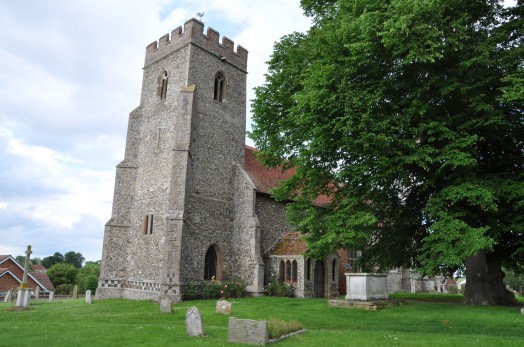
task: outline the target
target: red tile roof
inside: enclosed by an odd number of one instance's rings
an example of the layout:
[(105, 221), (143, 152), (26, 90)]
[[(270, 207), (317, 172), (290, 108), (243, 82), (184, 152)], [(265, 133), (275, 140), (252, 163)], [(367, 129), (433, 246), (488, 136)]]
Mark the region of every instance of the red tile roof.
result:
[(288, 179), (295, 173), (296, 169), (292, 168), (284, 172), (282, 167), (272, 168), (265, 167), (257, 160), (256, 153), (257, 149), (247, 146), (245, 148), (245, 169), (250, 176), (257, 188), (258, 192), (270, 194), (272, 189), (278, 186), (281, 181)]
[[(29, 272), (28, 277), (28, 283), (35, 286), (40, 284), (42, 290), (54, 291), (55, 289), (47, 274), (43, 271), (37, 269), (41, 266), (42, 268), (44, 267), (40, 265), (36, 266), (37, 270), (33, 272)], [(21, 281), (22, 275), (24, 270), (22, 266), (16, 262), (15, 258), (9, 255), (0, 255), (0, 263), (4, 266), (8, 266), (8, 269), (18, 281)], [(0, 274), (5, 274), (5, 270), (4, 272), (0, 272)]]
[(49, 291), (55, 291), (55, 289), (52, 283), (49, 278), (45, 272), (30, 272), (31, 276), (34, 278), (44, 286), (46, 288), (41, 288), (42, 291), (42, 289), (46, 289)]
[[(270, 194), (272, 189), (278, 187), (281, 182), (290, 178), (296, 172), (296, 168), (291, 168), (285, 171), (284, 172), (282, 166), (271, 168), (266, 167), (259, 162), (256, 155), (257, 149), (249, 146), (245, 146), (245, 169), (251, 178), (256, 187), (258, 192)], [(321, 196), (313, 201), (313, 204), (319, 206), (329, 203), (330, 199), (326, 196)]]
[(34, 271), (46, 271), (47, 269), (43, 266), (39, 264), (33, 264), (32, 266)]
[(270, 253), (272, 255), (302, 255), (307, 249), (307, 244), (302, 235), (298, 232), (286, 232), (282, 234), (280, 239)]

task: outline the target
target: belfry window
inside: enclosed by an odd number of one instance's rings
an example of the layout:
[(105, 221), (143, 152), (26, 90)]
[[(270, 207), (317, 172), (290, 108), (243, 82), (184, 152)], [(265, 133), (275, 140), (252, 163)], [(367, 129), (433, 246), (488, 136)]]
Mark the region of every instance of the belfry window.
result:
[(217, 278), (217, 264), (218, 262), (217, 257), (217, 253), (214, 246), (210, 246), (206, 253), (205, 258), (204, 276), (204, 280), (212, 280)]
[(153, 231), (153, 214), (149, 214), (144, 216), (143, 223), (142, 234), (145, 235), (151, 235)]
[(214, 87), (214, 100), (221, 102), (225, 101), (226, 93), (226, 81), (223, 73), (222, 72), (218, 72), (215, 76)]
[(167, 94), (168, 76), (167, 71), (163, 71), (163, 73), (159, 76), (158, 81), (157, 90), (157, 94), (160, 98), (162, 100), (166, 98)]

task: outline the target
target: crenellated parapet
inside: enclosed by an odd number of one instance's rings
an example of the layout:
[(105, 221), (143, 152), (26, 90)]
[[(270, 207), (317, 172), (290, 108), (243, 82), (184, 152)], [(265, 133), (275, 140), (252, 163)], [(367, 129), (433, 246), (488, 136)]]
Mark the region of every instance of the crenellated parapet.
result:
[(217, 56), (221, 59), (245, 71), (247, 70), (247, 61), (248, 51), (238, 44), (235, 52), (234, 47), (234, 42), (226, 37), (222, 37), (222, 42), (219, 41), (220, 36), (218, 32), (211, 28), (207, 29), (207, 36), (204, 32), (204, 24), (195, 18), (187, 21), (184, 25), (183, 31), (181, 26), (175, 29), (169, 34), (162, 35), (158, 41), (154, 41), (146, 47), (145, 66), (150, 64), (181, 48), (190, 43), (194, 44), (211, 53)]

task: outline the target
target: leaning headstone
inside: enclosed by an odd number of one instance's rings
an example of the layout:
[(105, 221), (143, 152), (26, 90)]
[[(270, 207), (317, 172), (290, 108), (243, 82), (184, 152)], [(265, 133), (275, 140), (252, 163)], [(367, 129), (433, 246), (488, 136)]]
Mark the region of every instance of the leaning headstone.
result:
[(172, 300), (170, 299), (171, 298), (165, 297), (160, 300), (160, 311), (166, 313), (172, 313)]
[(261, 321), (245, 319), (239, 319), (231, 317), (228, 324), (228, 342), (235, 342), (254, 345), (264, 345), (269, 342), (268, 325), (268, 321)]
[(216, 306), (216, 314), (219, 314), (230, 315), (232, 310), (232, 303), (224, 300), (220, 300), (222, 301), (217, 301)]
[(202, 317), (198, 309), (194, 307), (189, 308), (186, 314), (186, 332), (187, 336), (204, 336), (204, 326)]
[(92, 299), (91, 290), (87, 290), (85, 294), (85, 299), (87, 304), (91, 304), (92, 303)]
[(73, 299), (78, 299), (78, 287), (76, 284), (73, 289), (73, 295), (72, 293)]
[(39, 298), (40, 291), (40, 287), (38, 286), (37, 285), (34, 291), (35, 299), (38, 300)]
[(12, 290), (8, 290), (6, 293), (5, 297), (4, 298), (4, 302), (8, 302), (11, 301), (12, 297)]
[(50, 291), (52, 292), (49, 292), (49, 302), (52, 302), (54, 299), (54, 291)]

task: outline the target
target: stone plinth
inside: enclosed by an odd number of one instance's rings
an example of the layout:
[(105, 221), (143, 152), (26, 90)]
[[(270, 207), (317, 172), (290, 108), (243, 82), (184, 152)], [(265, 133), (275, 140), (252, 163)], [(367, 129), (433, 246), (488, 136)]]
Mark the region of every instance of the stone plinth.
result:
[(346, 299), (351, 300), (360, 300), (364, 301), (381, 300), (388, 300), (387, 287), (387, 274), (383, 273), (346, 273), (346, 284), (347, 292)]
[(229, 319), (228, 330), (228, 342), (234, 342), (247, 344), (254, 345), (265, 345), (269, 342), (268, 325), (268, 321), (261, 321), (245, 319), (239, 319), (232, 317)]
[(30, 306), (30, 302), (32, 290), (29, 288), (19, 288), (17, 293), (17, 297), (16, 306), (19, 307), (28, 307)]

